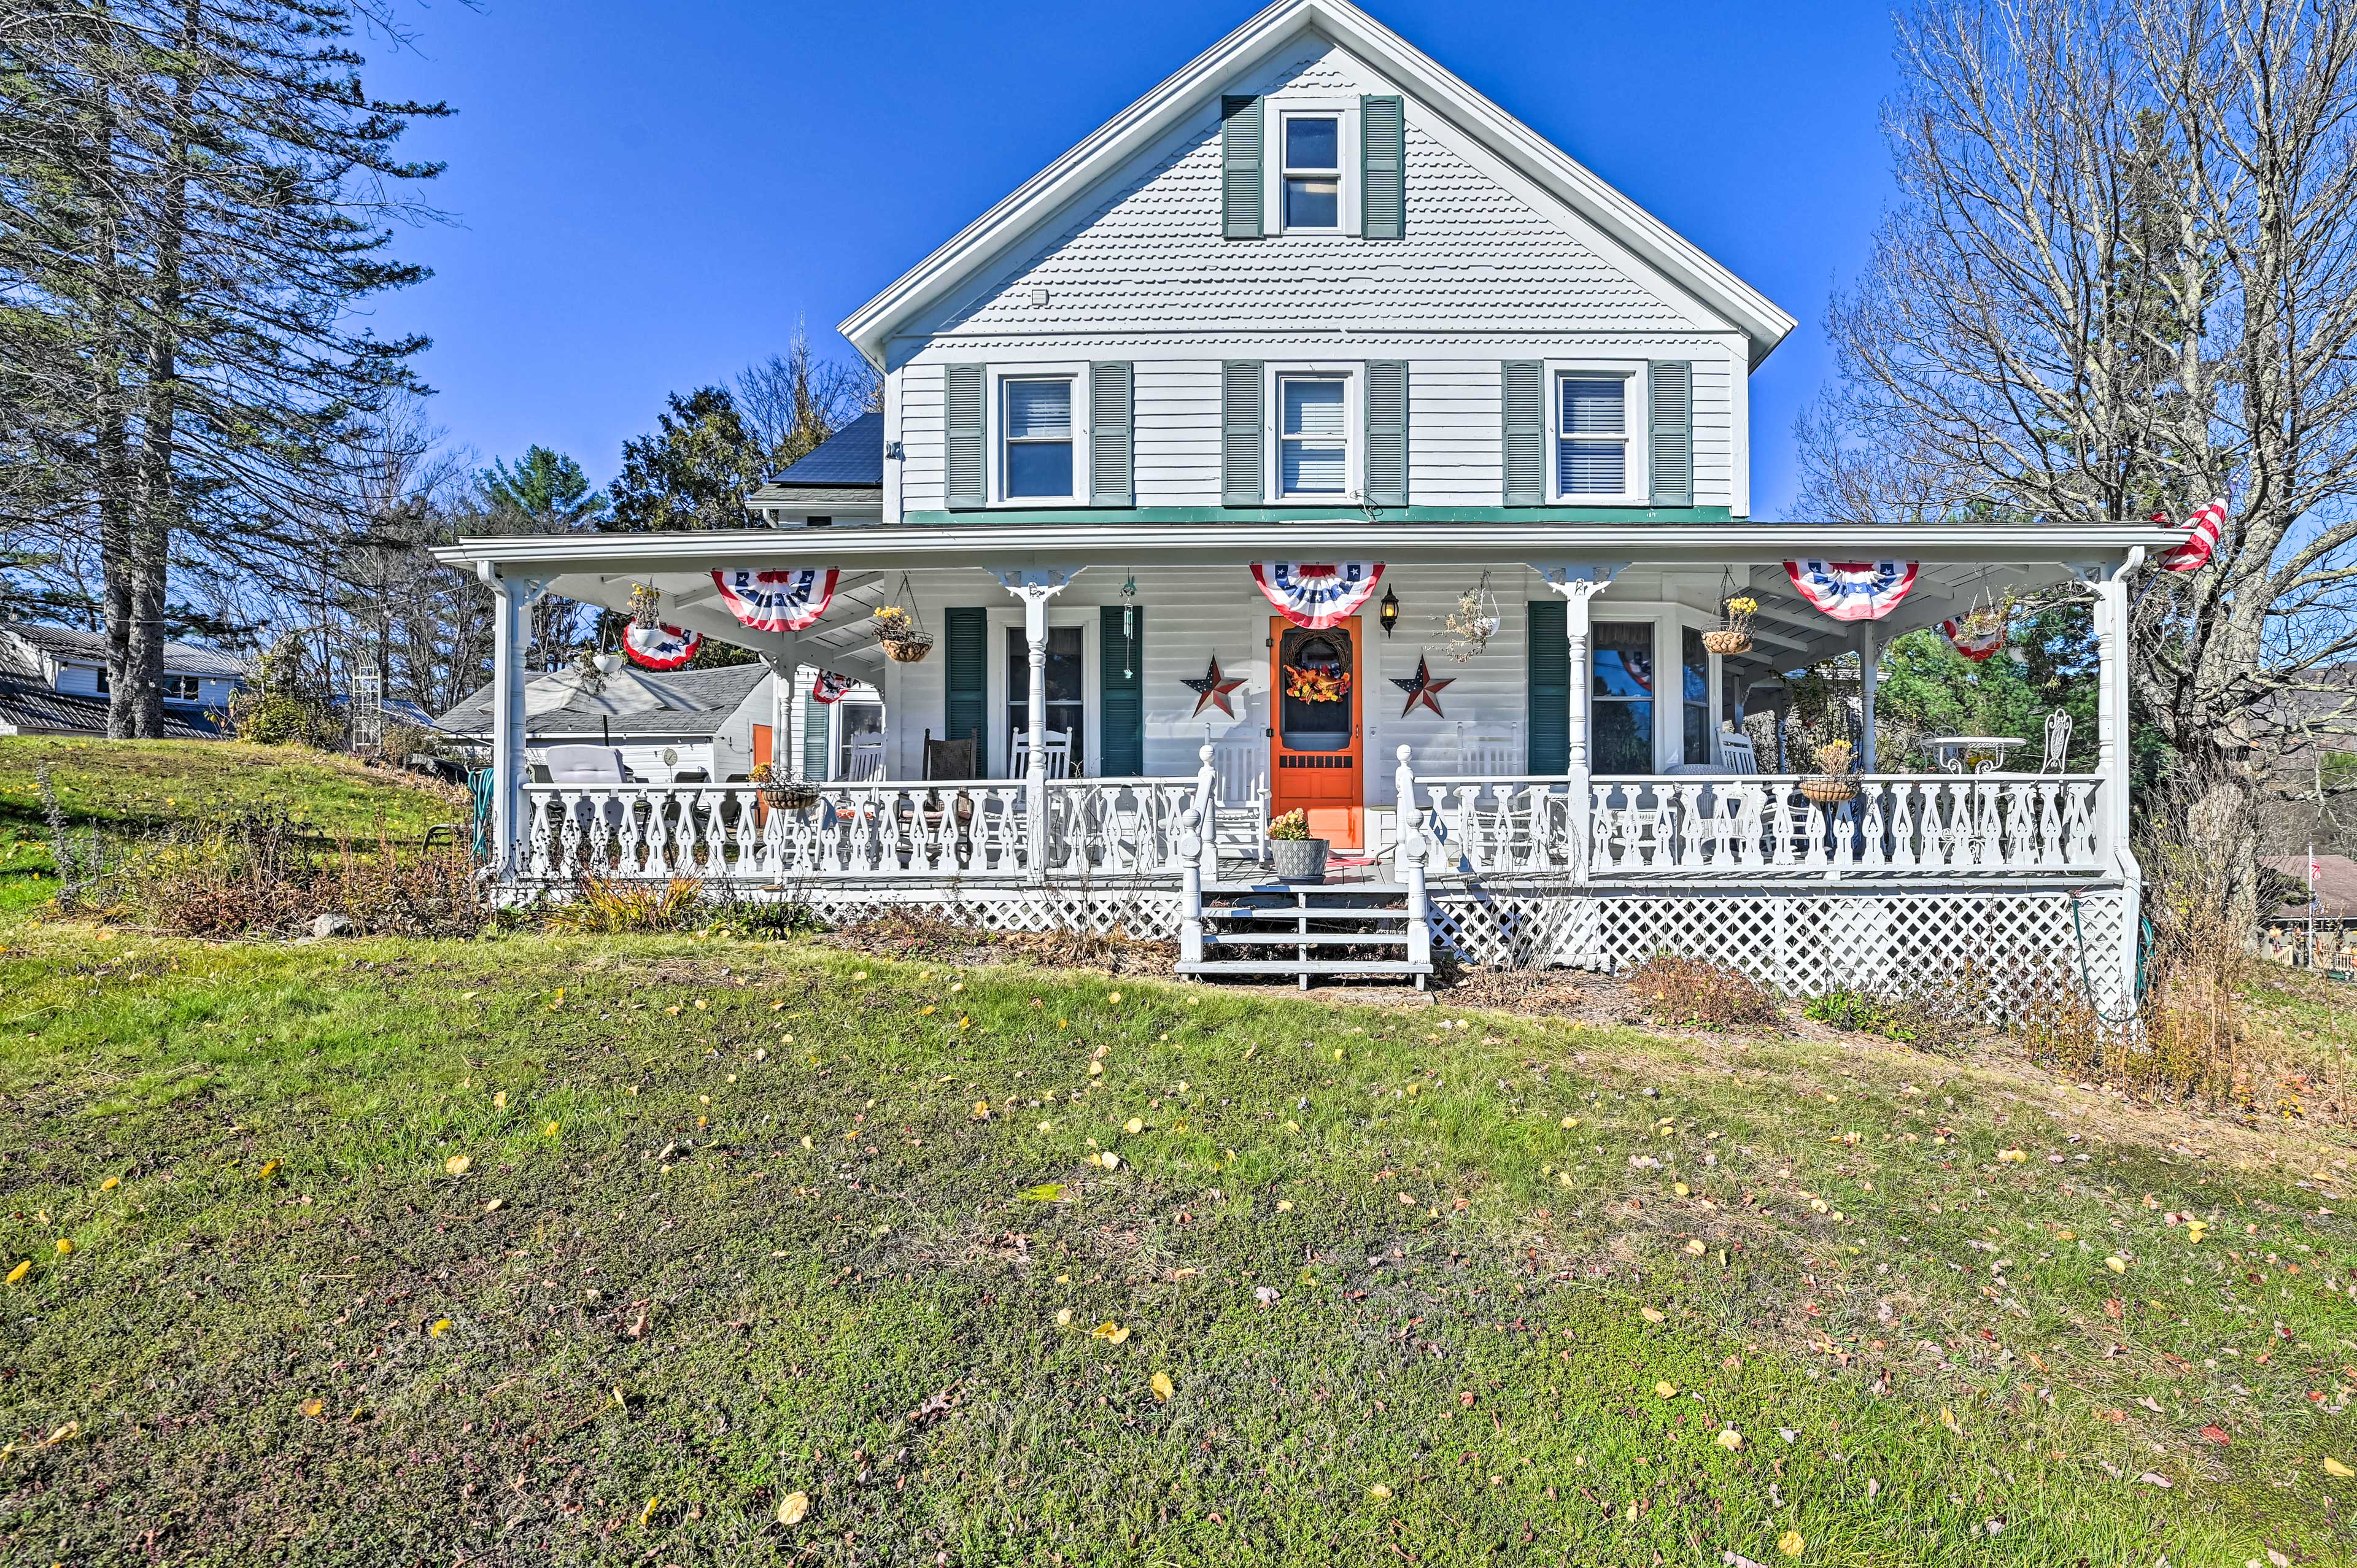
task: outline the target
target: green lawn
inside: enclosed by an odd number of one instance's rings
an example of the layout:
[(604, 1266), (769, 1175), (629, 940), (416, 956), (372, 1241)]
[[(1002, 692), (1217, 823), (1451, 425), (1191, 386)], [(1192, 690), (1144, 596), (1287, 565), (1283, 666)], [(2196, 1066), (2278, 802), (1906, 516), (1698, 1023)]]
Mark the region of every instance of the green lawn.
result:
[(2352, 1227), (2340, 1215), (2348, 1150), (2304, 1119), (2256, 1130), (1880, 1043), (1664, 1036), (1399, 1005), (1345, 1005), (1019, 969), (891, 963), (813, 945), (658, 939), (199, 945), (20, 923), (0, 927), (2, 1268), (31, 1264), (0, 1296), (0, 1562), (1302, 1563), (1997, 1563), (2329, 1562), (2357, 1554)]
[(38, 737), (0, 737), (0, 910), (27, 908), (54, 897), (56, 884), (36, 770), (46, 763), (61, 808), (71, 823), (124, 836), (204, 816), (268, 804), (290, 811), (321, 837), (373, 842), (381, 832), (413, 843), (433, 824), (467, 821), (470, 810), (459, 790), (308, 749), (220, 742), (88, 740)]

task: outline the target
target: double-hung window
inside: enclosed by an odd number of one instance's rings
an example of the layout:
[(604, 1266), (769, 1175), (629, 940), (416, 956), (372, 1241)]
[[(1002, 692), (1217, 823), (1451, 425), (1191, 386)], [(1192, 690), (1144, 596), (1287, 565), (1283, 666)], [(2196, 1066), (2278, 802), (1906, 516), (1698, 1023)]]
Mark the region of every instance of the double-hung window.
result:
[(1341, 499), (1347, 495), (1350, 463), (1347, 379), (1340, 376), (1286, 375), (1278, 378), (1279, 423), (1277, 464), (1279, 499)]
[(1341, 119), (1336, 115), (1290, 113), (1283, 117), (1283, 227), (1286, 230), (1340, 230), (1341, 220)]
[(1571, 373), (1558, 378), (1557, 489), (1561, 496), (1621, 496), (1628, 489), (1628, 379), (1622, 376)]
[(1007, 499), (1071, 499), (1075, 493), (1073, 427), (1073, 381), (1070, 377), (1009, 378), (1003, 381), (1003, 413), (1002, 492)]

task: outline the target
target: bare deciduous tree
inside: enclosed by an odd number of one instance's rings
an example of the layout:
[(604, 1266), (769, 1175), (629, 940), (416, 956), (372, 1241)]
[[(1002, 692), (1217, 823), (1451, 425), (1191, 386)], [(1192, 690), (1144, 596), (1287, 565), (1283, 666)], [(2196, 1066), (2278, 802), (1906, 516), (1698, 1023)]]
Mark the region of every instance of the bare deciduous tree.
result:
[(1809, 507), (1841, 521), (1991, 515), (2089, 521), (2183, 516), (2215, 495), (2229, 499), (2230, 515), (2214, 564), (2145, 597), (2134, 636), (2137, 707), (2203, 789), (2181, 792), (2184, 832), (2234, 836), (2229, 898), (2255, 911), (2254, 846), (2227, 824), (2244, 822), (2286, 714), (2346, 734), (2357, 719), (2351, 686), (2328, 675), (2357, 648), (2357, 0), (1930, 0), (1900, 23), (1903, 90), (1885, 113), (1900, 192), (1863, 275), (1829, 307), (1838, 379), (1801, 424)]

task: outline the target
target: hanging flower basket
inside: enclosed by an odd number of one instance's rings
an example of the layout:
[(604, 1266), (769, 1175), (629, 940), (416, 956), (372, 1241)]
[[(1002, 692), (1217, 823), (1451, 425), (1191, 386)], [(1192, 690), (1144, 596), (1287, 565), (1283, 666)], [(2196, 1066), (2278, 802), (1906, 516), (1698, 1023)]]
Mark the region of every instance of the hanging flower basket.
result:
[(921, 662), (931, 652), (935, 642), (931, 634), (924, 628), (915, 608), (908, 577), (905, 573), (893, 599), (875, 610), (871, 618), (879, 644), (888, 658), (899, 663)]
[(771, 808), (785, 811), (801, 811), (816, 805), (821, 798), (816, 784), (791, 777), (780, 777), (769, 763), (755, 765), (748, 775), (763, 801)]
[(1456, 608), (1446, 618), (1445, 626), (1448, 639), (1443, 654), (1453, 662), (1465, 663), (1483, 651), (1502, 625), (1502, 618), (1490, 585), (1490, 575), (1485, 571), (1479, 585), (1461, 593)]
[(1859, 792), (1858, 781), (1854, 773), (1855, 749), (1848, 741), (1836, 741), (1818, 747), (1814, 757), (1823, 772), (1803, 780), (1799, 787), (1804, 797), (1818, 805), (1839, 805), (1855, 800)]
[(635, 583), (629, 597), (630, 614), (632, 624), (641, 630), (653, 630), (660, 625), (661, 591), (650, 585)]
[(1759, 607), (1758, 600), (1749, 594), (1736, 594), (1724, 597), (1722, 607), (1722, 621), (1718, 628), (1703, 634), (1702, 640), (1709, 652), (1724, 657), (1736, 656), (1749, 652), (1754, 644), (1751, 627)]

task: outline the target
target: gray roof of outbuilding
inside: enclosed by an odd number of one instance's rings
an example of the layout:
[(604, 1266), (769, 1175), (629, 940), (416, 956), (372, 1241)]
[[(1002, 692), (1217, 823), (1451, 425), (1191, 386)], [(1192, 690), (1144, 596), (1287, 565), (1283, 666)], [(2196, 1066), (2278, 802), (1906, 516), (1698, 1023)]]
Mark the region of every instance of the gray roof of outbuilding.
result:
[[(562, 705), (527, 717), (525, 728), (528, 736), (611, 735), (618, 739), (709, 736), (746, 698), (767, 674), (766, 664), (748, 663), (711, 669), (658, 672), (634, 669), (627, 673), (664, 702), (662, 707), (619, 713), (591, 698), (577, 696)], [(465, 735), (487, 735), (490, 729), (492, 688), (488, 684), (443, 714), (436, 724), (445, 731)]]
[[(0, 676), (0, 722), (20, 732), (38, 734), (67, 734), (102, 736), (107, 733), (108, 701), (95, 696), (58, 692), (43, 684)], [(225, 716), (220, 709), (169, 703), (164, 707), (164, 737), (174, 739), (218, 739), (226, 737)]]
[(768, 484), (793, 487), (881, 487), (883, 478), (884, 419), (881, 412), (860, 414), (804, 456), (766, 479)]
[[(106, 639), (102, 634), (52, 624), (16, 621), (0, 623), (0, 632), (12, 633), (51, 657), (103, 665), (106, 659)], [(253, 668), (243, 658), (186, 643), (167, 642), (165, 650), (165, 667), (168, 672), (251, 679)]]

